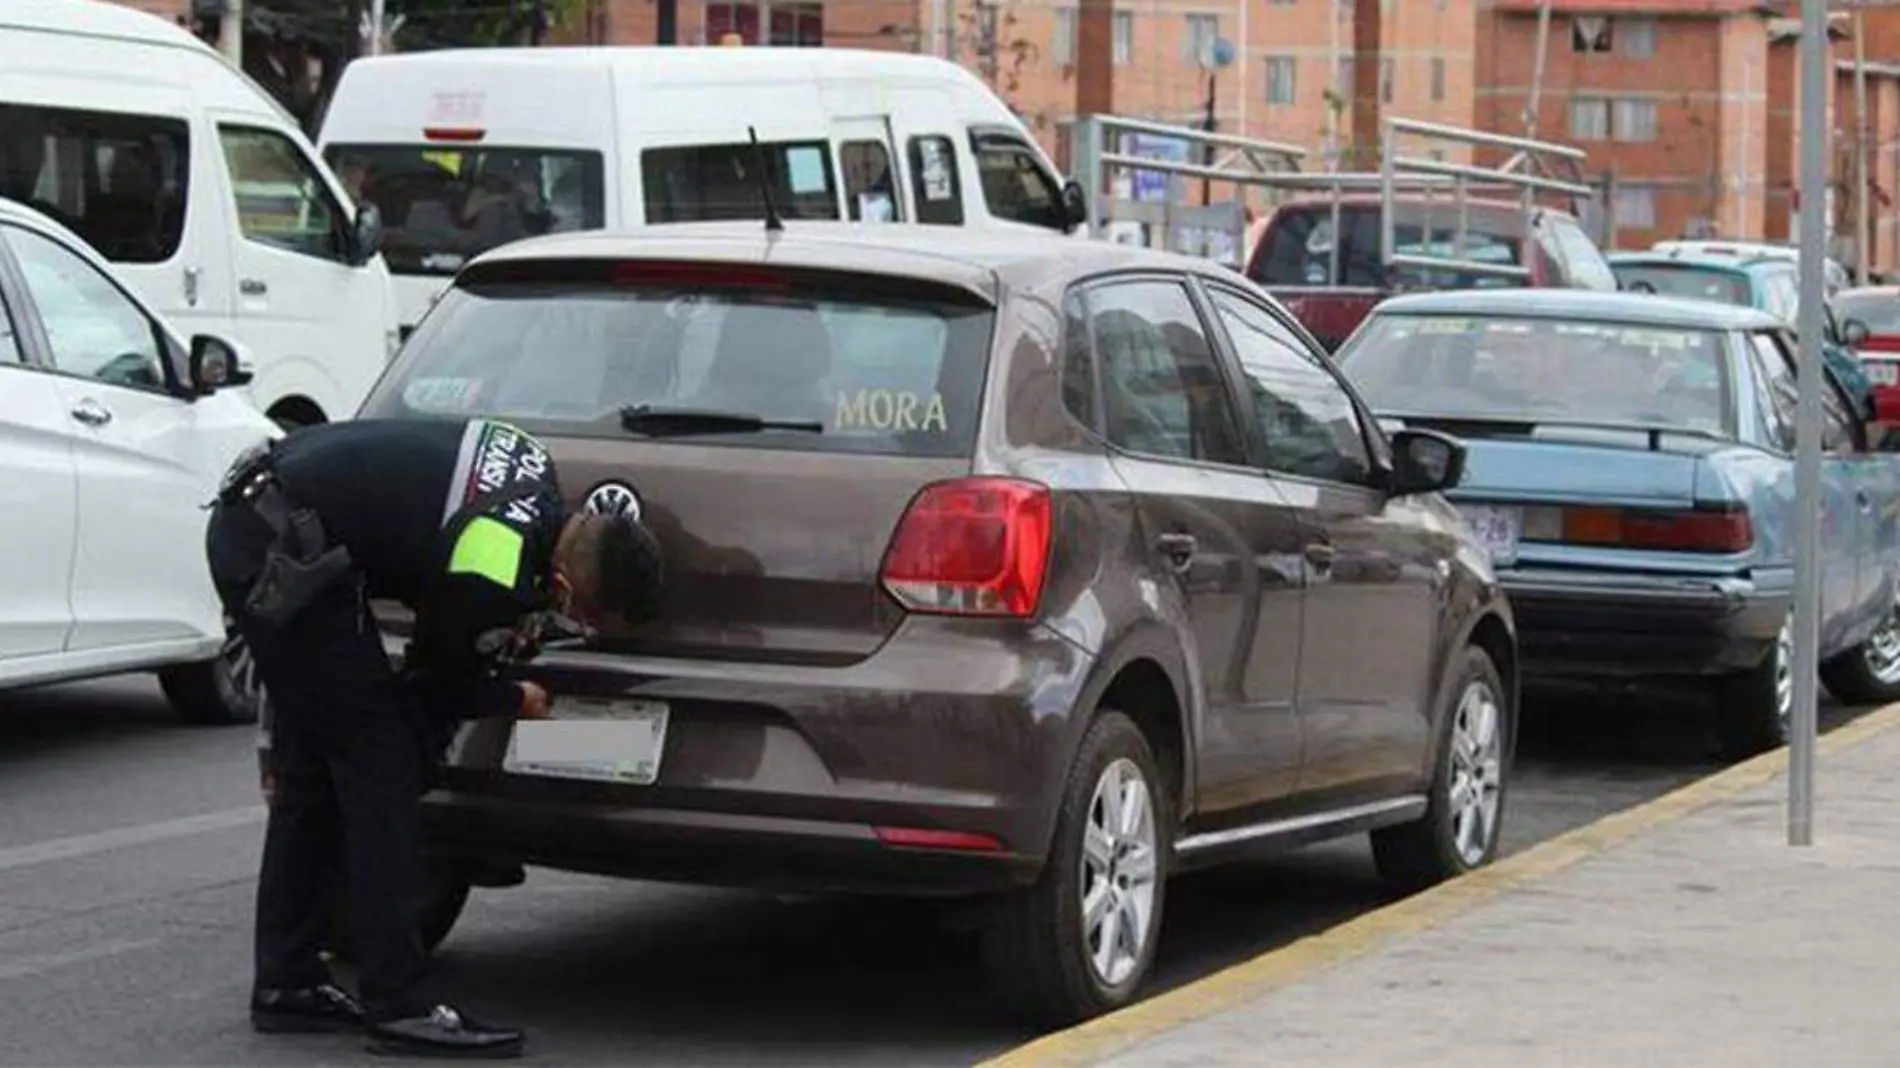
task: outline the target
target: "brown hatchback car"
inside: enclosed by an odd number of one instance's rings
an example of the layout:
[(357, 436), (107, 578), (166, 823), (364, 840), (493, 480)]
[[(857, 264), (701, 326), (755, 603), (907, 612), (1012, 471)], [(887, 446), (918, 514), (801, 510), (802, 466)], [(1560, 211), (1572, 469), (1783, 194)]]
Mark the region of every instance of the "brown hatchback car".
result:
[(437, 878), (424, 917), (436, 939), (450, 928), (469, 886), (528, 865), (625, 876), (782, 889), (963, 897), (983, 918), (996, 980), (1011, 1007), (1062, 1023), (1130, 1000), (1154, 960), (1167, 875), (1251, 849), (1370, 831), (1381, 872), (1412, 889), (1485, 863), (1495, 854), (1516, 720), (1517, 658), (1512, 618), (1482, 552), (1438, 493), (1462, 473), (1463, 446), (1431, 431), (1383, 434), (1306, 333), (1254, 285), (1213, 264), (1118, 245), (948, 229), (798, 223), (774, 236), (750, 222), (538, 239), (497, 250), (463, 270), (366, 402), (365, 417), (502, 417), (548, 442), (576, 507), (636, 509), (661, 540), (670, 574), (662, 619), (532, 663), (573, 739), (490, 721), (464, 727), (425, 811)]

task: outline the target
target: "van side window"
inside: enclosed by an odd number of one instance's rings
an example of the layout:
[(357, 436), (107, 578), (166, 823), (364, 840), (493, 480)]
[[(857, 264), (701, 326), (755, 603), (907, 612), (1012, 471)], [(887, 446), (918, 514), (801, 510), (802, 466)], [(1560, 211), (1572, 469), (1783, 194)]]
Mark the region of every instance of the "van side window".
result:
[(847, 210), (852, 221), (891, 222), (903, 221), (903, 214), (889, 150), (883, 141), (863, 140), (842, 143), (839, 148), (840, 167), (844, 177)]
[(761, 219), (765, 216), (759, 178), (754, 172), (756, 151), (765, 157), (765, 177), (772, 189), (774, 203), (781, 215), (789, 219), (834, 220), (839, 218), (837, 187), (828, 141), (764, 143), (756, 150), (750, 142), (643, 149), (641, 159), (646, 221), (652, 223)]
[(189, 126), (183, 121), (168, 117), (0, 104), (0, 195), (36, 209), (73, 230), (110, 262), (151, 264), (167, 261), (178, 251), (184, 231), (189, 172)]
[(220, 125), (219, 135), (237, 208), (240, 232), (246, 240), (297, 254), (342, 262), (348, 262), (345, 216), (318, 171), (291, 140), (274, 131), (257, 128)]
[(924, 224), (961, 225), (965, 219), (953, 141), (947, 137), (930, 135), (913, 137), (909, 142), (908, 152), (919, 222)]
[(986, 204), (991, 215), (999, 219), (1063, 230), (1067, 215), (1063, 208), (1061, 187), (1044, 169), (1034, 150), (1018, 137), (991, 133), (972, 133), (971, 139)]

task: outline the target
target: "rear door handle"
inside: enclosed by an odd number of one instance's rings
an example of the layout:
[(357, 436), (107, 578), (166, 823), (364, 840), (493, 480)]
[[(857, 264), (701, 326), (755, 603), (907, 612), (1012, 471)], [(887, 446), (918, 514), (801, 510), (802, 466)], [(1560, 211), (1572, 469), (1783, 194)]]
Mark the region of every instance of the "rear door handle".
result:
[(1160, 534), (1155, 540), (1155, 548), (1170, 560), (1176, 570), (1185, 570), (1197, 549), (1197, 540), (1190, 534), (1176, 532)]
[(1305, 546), (1303, 552), (1306, 559), (1316, 570), (1323, 571), (1329, 570), (1336, 558), (1337, 552), (1332, 545), (1322, 542), (1312, 542)]
[(248, 278), (240, 280), (239, 287), (241, 294), (249, 296), (261, 296), (268, 292), (267, 283), (259, 279)]
[(83, 424), (93, 427), (104, 426), (112, 420), (112, 413), (97, 402), (87, 398), (69, 410), (72, 417)]

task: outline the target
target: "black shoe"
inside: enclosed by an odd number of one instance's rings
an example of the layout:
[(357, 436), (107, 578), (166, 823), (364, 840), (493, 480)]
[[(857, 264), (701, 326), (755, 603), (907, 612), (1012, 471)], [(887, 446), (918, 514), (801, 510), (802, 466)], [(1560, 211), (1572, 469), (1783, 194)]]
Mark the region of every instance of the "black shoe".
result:
[(325, 983), (316, 986), (290, 990), (260, 989), (253, 992), (250, 1010), (253, 1029), (261, 1033), (326, 1033), (359, 1030), (364, 1022), (363, 1009), (351, 995), (333, 984)]
[(475, 1058), (512, 1058), (522, 1055), (525, 1035), (520, 1030), (485, 1026), (468, 1019), (450, 1005), (436, 1005), (428, 1014), (373, 1023), (368, 1026), (369, 1051), (379, 1054), (405, 1056)]

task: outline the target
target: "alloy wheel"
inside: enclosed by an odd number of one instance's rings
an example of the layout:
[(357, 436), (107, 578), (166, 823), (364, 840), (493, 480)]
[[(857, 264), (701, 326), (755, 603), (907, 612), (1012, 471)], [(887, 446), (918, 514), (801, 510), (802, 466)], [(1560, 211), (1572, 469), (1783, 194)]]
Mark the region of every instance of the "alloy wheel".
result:
[(1900, 681), (1900, 582), (1895, 586), (1895, 601), (1879, 628), (1869, 637), (1863, 647), (1863, 653), (1868, 671), (1882, 686), (1891, 686)]
[(1098, 980), (1112, 987), (1127, 981), (1139, 966), (1155, 917), (1158, 869), (1157, 836), (1153, 798), (1137, 764), (1122, 757), (1107, 765), (1097, 782), (1088, 811), (1081, 860), (1081, 922), (1091, 968)]
[(1490, 685), (1480, 679), (1468, 683), (1459, 699), (1452, 727), (1449, 805), (1454, 846), (1463, 865), (1473, 868), (1483, 862), (1493, 843), (1498, 828), (1502, 786), (1502, 737), (1499, 699)]
[(1784, 735), (1792, 712), (1793, 698), (1792, 662), (1794, 657), (1793, 618), (1791, 613), (1785, 620), (1778, 634), (1773, 654), (1774, 660), (1773, 674), (1776, 700), (1776, 713)]

